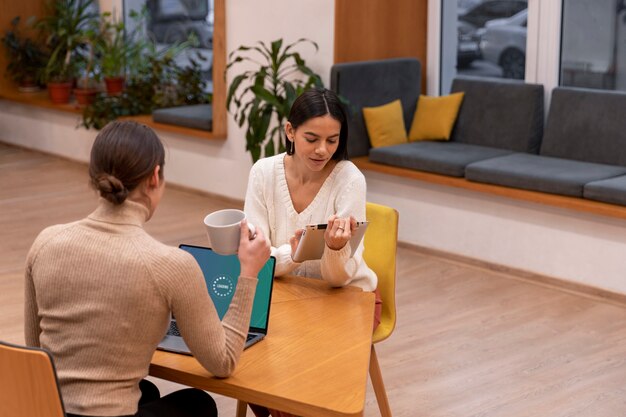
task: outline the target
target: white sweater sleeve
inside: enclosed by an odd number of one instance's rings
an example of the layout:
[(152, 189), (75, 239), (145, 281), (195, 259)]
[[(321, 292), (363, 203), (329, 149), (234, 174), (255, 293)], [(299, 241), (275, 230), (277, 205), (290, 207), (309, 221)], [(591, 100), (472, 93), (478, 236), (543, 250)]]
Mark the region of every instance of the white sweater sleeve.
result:
[[(321, 261), (320, 267), (322, 278), (334, 286), (357, 285), (367, 291), (373, 291), (377, 285), (377, 278), (375, 273), (368, 267), (363, 259), (363, 240), (352, 258), (350, 258), (351, 250), (349, 243), (339, 250), (333, 250), (326, 246)], [(335, 215), (342, 217), (354, 216), (357, 221), (366, 220), (366, 184), (363, 176), (359, 175), (351, 181), (339, 187), (335, 204)]]

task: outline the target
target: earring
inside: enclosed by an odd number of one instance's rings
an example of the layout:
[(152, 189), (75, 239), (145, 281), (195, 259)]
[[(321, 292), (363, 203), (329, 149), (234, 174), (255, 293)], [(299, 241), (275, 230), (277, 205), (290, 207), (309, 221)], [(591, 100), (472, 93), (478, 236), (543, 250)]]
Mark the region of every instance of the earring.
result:
[(295, 144), (293, 139), (289, 141), (290, 143), (289, 148), (289, 152), (287, 152), (291, 155), (294, 154), (295, 150)]

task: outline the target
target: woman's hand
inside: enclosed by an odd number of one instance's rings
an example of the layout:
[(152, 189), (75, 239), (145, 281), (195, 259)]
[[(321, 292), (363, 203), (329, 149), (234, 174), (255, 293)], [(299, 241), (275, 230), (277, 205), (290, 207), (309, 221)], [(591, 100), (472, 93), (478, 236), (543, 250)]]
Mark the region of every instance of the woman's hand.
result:
[(247, 224), (247, 219), (241, 221), (240, 229), (241, 228), (240, 240), (238, 252), (238, 256), (241, 266), (241, 276), (252, 277), (256, 277), (269, 258), (270, 254), (270, 246), (269, 242), (265, 237), (261, 229), (257, 227), (255, 236), (250, 236), (250, 231)]
[(356, 229), (357, 225), (355, 218), (351, 216), (348, 218), (340, 218), (333, 214), (328, 220), (328, 225), (324, 234), (326, 245), (333, 250), (338, 250), (342, 249), (352, 236), (352, 232)]
[(304, 232), (304, 229), (297, 229), (295, 233), (289, 240), (289, 241), (291, 248), (291, 256), (293, 260), (293, 258), (302, 236)]

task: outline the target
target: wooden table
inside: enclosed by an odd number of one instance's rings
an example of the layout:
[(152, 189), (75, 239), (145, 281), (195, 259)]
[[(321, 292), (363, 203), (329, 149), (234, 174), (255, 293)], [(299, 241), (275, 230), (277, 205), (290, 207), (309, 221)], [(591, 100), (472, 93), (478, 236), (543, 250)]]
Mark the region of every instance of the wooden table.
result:
[(313, 279), (291, 277), (275, 278), (268, 334), (265, 340), (244, 351), (236, 370), (229, 378), (221, 379), (213, 377), (193, 357), (160, 351), (154, 353), (149, 375), (227, 396), (304, 416), (362, 416), (364, 405), (372, 336), (372, 320), (374, 312), (374, 294), (350, 287), (338, 289), (329, 288), (325, 282)]

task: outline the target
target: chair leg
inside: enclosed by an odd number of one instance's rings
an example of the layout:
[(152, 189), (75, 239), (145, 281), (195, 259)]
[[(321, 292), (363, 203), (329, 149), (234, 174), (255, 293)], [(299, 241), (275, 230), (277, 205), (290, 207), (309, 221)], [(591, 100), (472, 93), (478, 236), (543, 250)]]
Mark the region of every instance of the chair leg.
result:
[(381, 371), (374, 346), (372, 343), (369, 370), (370, 376), (381, 414), (382, 417), (392, 417), (392, 414), (384, 385)]
[(236, 413), (236, 417), (246, 417), (247, 411), (247, 406), (248, 406), (247, 402), (241, 400), (237, 400), (237, 406)]

